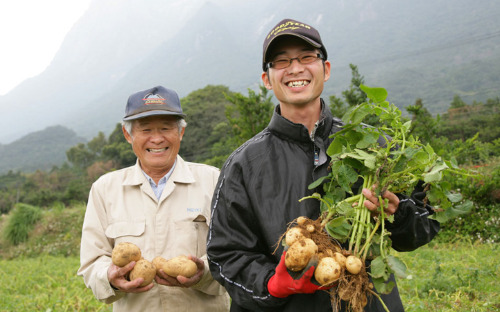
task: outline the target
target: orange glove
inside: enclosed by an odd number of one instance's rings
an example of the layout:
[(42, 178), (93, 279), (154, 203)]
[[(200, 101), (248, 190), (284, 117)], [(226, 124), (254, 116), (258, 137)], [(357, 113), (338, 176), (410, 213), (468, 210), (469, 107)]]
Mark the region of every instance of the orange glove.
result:
[(307, 267), (301, 272), (305, 272), (299, 275), (297, 280), (292, 277), (285, 265), (285, 260), (286, 250), (282, 255), (279, 263), (275, 270), (275, 274), (269, 279), (267, 287), (270, 294), (275, 297), (280, 298), (288, 297), (289, 295), (302, 293), (303, 294), (311, 294), (315, 292), (319, 289), (328, 289), (334, 286), (322, 287), (312, 282), (312, 280), (316, 263), (317, 265), (317, 258), (310, 261)]

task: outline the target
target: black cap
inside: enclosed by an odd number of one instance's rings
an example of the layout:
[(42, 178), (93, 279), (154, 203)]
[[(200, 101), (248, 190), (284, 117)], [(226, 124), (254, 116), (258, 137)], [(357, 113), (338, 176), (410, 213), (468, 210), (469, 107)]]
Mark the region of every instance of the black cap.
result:
[(289, 35), (297, 37), (305, 41), (309, 44), (316, 48), (320, 49), (323, 54), (325, 61), (327, 58), (327, 53), (326, 49), (323, 44), (319, 32), (315, 28), (307, 24), (290, 19), (285, 19), (281, 21), (269, 32), (264, 41), (263, 48), (263, 70), (266, 71), (266, 64), (268, 61), (269, 54), (268, 56), (267, 54), (269, 47), (274, 40), (278, 37), (285, 35)]
[(158, 86), (153, 88), (137, 92), (131, 95), (128, 99), (125, 111), (124, 121), (133, 120), (154, 115), (168, 115), (179, 116), (183, 118), (185, 117), (182, 110), (179, 98), (176, 92), (161, 86)]

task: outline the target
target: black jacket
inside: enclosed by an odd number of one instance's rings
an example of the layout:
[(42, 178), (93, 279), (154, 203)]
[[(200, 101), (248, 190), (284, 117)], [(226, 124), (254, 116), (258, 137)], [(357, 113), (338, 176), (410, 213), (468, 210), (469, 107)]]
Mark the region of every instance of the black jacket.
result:
[[(299, 199), (315, 192), (308, 189), (308, 185), (320, 177), (327, 175), (329, 159), (325, 152), (331, 142), (330, 135), (340, 130), (341, 121), (333, 117), (322, 100), (322, 112), (312, 140), (305, 126), (293, 123), (282, 117), (277, 106), (271, 121), (267, 128), (237, 149), (227, 160), (222, 169), (212, 202), (212, 217), (207, 240), (207, 251), (211, 273), (227, 290), (232, 299), (231, 311), (332, 311), (329, 295), (325, 292), (319, 291), (313, 294), (293, 295), (286, 298), (275, 298), (267, 292), (267, 283), (280, 259), (283, 249), (278, 244), (279, 237), (286, 231), (288, 223), (300, 216), (306, 216), (312, 219), (320, 217), (319, 200), (306, 200), (299, 203)], [(431, 209), (417, 206), (413, 199), (402, 199), (394, 221), (390, 226), (393, 249), (404, 251), (413, 250), (429, 242), (439, 230), (439, 223), (427, 218)], [(392, 293), (382, 297), (391, 312), (404, 310), (396, 286)], [(384, 311), (377, 299), (367, 305), (367, 311)]]

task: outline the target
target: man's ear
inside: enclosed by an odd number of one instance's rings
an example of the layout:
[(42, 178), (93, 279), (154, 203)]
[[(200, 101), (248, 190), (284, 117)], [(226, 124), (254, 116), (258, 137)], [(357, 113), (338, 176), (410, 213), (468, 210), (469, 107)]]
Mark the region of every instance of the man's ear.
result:
[(128, 133), (124, 126), (122, 126), (122, 131), (124, 135), (124, 136), (128, 143), (132, 144), (132, 138), (130, 134)]
[(263, 71), (261, 78), (264, 84), (264, 85), (268, 90), (272, 90), (272, 86), (269, 79), (268, 71), (264, 72)]

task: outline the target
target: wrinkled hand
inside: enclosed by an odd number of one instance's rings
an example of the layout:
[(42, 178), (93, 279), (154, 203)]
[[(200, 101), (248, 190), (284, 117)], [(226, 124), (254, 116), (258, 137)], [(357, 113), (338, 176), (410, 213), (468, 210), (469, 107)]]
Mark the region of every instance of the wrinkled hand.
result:
[(168, 275), (162, 270), (159, 271), (155, 277), (156, 282), (161, 285), (179, 287), (188, 288), (198, 283), (203, 276), (205, 267), (203, 260), (193, 256), (188, 256), (188, 258), (195, 262), (197, 266), (197, 271), (195, 275), (189, 278), (182, 276), (172, 277)]
[(140, 284), (145, 280), (142, 278), (138, 278), (132, 281), (128, 281), (126, 277), (133, 268), (137, 262), (133, 261), (123, 267), (119, 267), (113, 264), (112, 263), (108, 269), (107, 275), (109, 282), (113, 287), (123, 292), (133, 293), (137, 293), (149, 291), (155, 284), (151, 283), (150, 284), (140, 288)]
[(284, 251), (282, 255), (279, 263), (275, 270), (275, 274), (269, 279), (267, 287), (270, 294), (275, 297), (280, 298), (288, 297), (289, 295), (302, 293), (303, 294), (310, 294), (315, 292), (319, 289), (328, 289), (334, 286), (322, 287), (312, 282), (312, 279), (317, 262), (317, 258), (314, 260), (309, 262), (308, 266), (303, 271), (304, 273), (300, 274), (297, 279), (292, 278), (285, 265), (285, 261), (286, 251)]
[[(372, 215), (379, 215), (379, 209), (380, 205), (379, 200), (377, 196), (374, 191), (367, 188), (363, 188), (362, 192), (366, 199), (364, 202), (365, 207), (372, 212)], [(388, 199), (388, 203), (384, 208), (384, 212), (389, 216), (394, 214), (397, 210), (399, 205), (399, 198), (393, 193), (389, 191), (385, 191), (382, 195), (382, 199)], [(373, 189), (375, 187), (375, 186), (371, 188)]]

